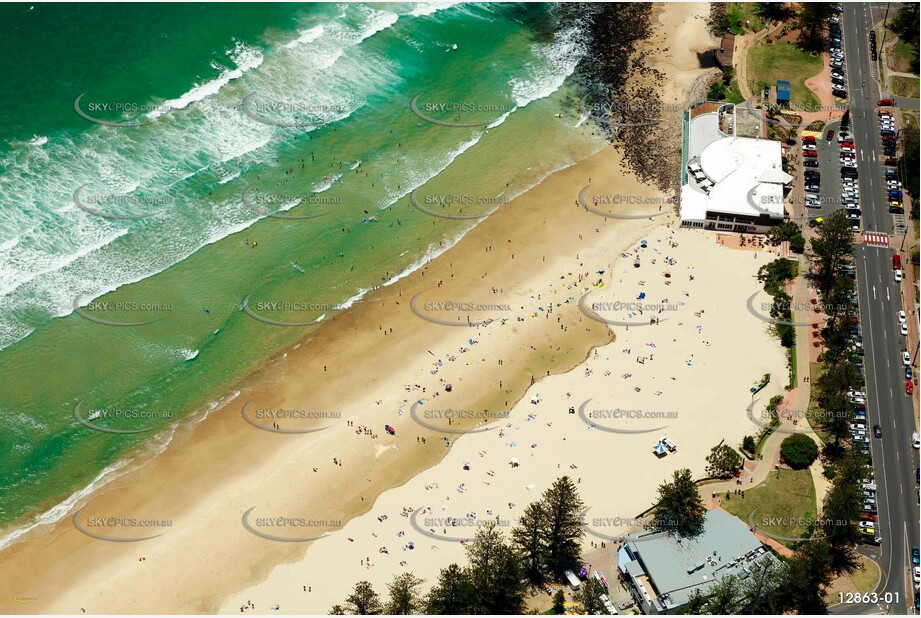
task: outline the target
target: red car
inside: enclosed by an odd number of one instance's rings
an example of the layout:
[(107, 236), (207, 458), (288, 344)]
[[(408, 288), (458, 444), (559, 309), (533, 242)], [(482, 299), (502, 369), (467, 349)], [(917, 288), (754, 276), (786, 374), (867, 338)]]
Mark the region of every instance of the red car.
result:
[(833, 139), (834, 135), (834, 130), (829, 130), (826, 135), (826, 139), (830, 141)]
[(901, 259), (899, 254), (894, 254), (892, 258), (893, 268), (894, 269), (901, 269)]
[(859, 515), (859, 516), (861, 520), (876, 521), (876, 515), (871, 513), (864, 512)]
[(885, 99), (878, 100), (877, 105), (880, 106), (892, 106), (893, 104), (893, 100), (887, 98)]
[(850, 141), (845, 141), (841, 143), (840, 146), (844, 146), (852, 148), (856, 147), (855, 146), (854, 142)]
[(814, 150), (808, 150), (803, 153), (804, 158), (805, 157), (812, 158), (817, 158), (817, 152)]
[(896, 166), (897, 164), (897, 159), (892, 157), (889, 157), (884, 160), (884, 164), (888, 166)]
[(906, 384), (906, 394), (911, 395), (913, 394), (913, 384), (912, 380), (908, 380)]
[(855, 404), (856, 411), (857, 410), (864, 411), (867, 409), (866, 408), (865, 404)]
[(816, 143), (816, 138), (813, 136), (803, 136), (802, 139), (803, 143)]

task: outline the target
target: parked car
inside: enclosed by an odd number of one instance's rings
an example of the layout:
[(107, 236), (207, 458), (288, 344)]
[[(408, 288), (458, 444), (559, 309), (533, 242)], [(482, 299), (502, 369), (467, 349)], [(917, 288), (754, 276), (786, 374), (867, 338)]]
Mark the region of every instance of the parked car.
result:
[(907, 380), (905, 388), (907, 396), (908, 395), (912, 395), (913, 393), (913, 381), (911, 380)]
[(901, 353), (902, 364), (906, 366), (910, 366), (911, 362), (909, 353), (905, 350), (904, 349)]
[(903, 274), (901, 270), (902, 269), (898, 269), (894, 271), (894, 278), (896, 283), (901, 282), (903, 278)]
[(817, 167), (819, 166), (818, 161), (808, 160), (807, 160), (802, 163), (806, 167)]
[(889, 98), (884, 98), (886, 99), (881, 99), (877, 101), (877, 105), (880, 106), (892, 106), (893, 104), (893, 100)]

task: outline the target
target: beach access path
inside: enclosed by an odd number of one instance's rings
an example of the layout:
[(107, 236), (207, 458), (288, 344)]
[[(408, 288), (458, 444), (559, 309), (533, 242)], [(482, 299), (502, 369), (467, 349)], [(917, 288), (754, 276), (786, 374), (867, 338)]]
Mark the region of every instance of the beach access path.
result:
[[(722, 502), (721, 496), (730, 491), (753, 488), (763, 482), (769, 474), (780, 466), (780, 447), (783, 440), (794, 433), (807, 433), (822, 448), (822, 442), (814, 432), (801, 429), (794, 420), (804, 419), (810, 403), (811, 383), (804, 380), (810, 376), (810, 351), (807, 345), (798, 345), (796, 358), (798, 382), (785, 396), (778, 409), (779, 424), (763, 444), (760, 457), (754, 460), (745, 459), (740, 476), (741, 485), (735, 478), (721, 482), (704, 484), (699, 487), (701, 496), (708, 508), (719, 508)], [(816, 491), (818, 513), (830, 485), (823, 475), (820, 461), (816, 460), (810, 469)], [(806, 311), (794, 311), (792, 320), (801, 326), (796, 327), (796, 342), (809, 342), (810, 327), (807, 323), (812, 317)], [(804, 277), (798, 276), (792, 284), (794, 307), (806, 307), (808, 302), (809, 288)], [(757, 538), (783, 555), (792, 555), (791, 550), (770, 537), (756, 532)], [(799, 262), (801, 271), (806, 267), (805, 258)]]

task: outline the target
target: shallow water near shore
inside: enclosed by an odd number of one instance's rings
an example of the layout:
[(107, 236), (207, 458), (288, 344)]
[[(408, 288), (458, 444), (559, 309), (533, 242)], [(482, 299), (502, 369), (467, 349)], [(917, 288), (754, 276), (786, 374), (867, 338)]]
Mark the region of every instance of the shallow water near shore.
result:
[[(48, 129), (39, 133), (34, 118), (10, 124), (4, 137), (0, 199), (9, 215), (0, 221), (0, 376), (1, 451), (7, 464), (0, 474), (0, 523), (7, 530), (57, 504), (127, 458), (143, 442), (154, 452), (168, 443), (171, 425), (192, 414), (206, 414), (246, 376), (300, 340), (368, 290), (391, 281), (446, 248), (478, 220), (432, 217), (412, 205), (409, 193), (436, 211), (447, 196), (471, 196), (486, 202), (446, 212), (481, 215), (602, 146), (569, 102), (571, 74), (580, 55), (577, 31), (546, 36), (533, 26), (545, 19), (549, 7), (450, 7), (435, 11), (412, 5), (357, 5), (303, 10), (247, 7), (247, 15), (228, 16), (202, 46), (226, 39), (225, 48), (204, 50), (201, 66), (188, 67), (191, 43), (184, 41), (171, 82), (161, 75), (146, 92), (119, 92), (114, 76), (76, 88), (61, 82), (49, 92), (68, 113), (59, 117), (46, 106), (30, 112), (44, 118)], [(144, 126), (117, 128), (73, 121), (73, 98), (84, 90), (96, 101), (169, 102), (173, 109)], [(136, 202), (101, 202), (89, 212), (74, 205), (74, 192), (81, 187), (84, 206), (92, 196), (128, 195), (148, 199), (164, 212), (152, 216)], [(185, 22), (164, 20), (134, 26), (147, 40)], [(409, 108), (415, 95), (437, 121), (477, 123), (469, 128), (424, 121)], [(490, 108), (486, 111), (445, 113), (438, 102), (466, 102)], [(99, 413), (96, 426), (130, 433), (95, 431), (78, 421)], [(151, 117), (100, 113), (106, 120), (123, 122)], [(244, 298), (257, 316), (299, 326), (278, 326), (243, 311)], [(262, 116), (261, 122), (242, 112), (244, 99)], [(79, 36), (94, 36), (88, 19)], [(99, 321), (142, 324), (119, 327)], [(266, 217), (267, 210), (290, 218)], [(136, 218), (111, 219), (97, 213)]]

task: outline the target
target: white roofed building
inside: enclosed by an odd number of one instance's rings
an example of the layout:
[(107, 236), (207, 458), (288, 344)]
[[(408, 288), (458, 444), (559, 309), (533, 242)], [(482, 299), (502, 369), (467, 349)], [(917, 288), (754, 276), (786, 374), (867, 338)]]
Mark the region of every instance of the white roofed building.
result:
[(774, 225), (784, 222), (784, 186), (794, 179), (782, 170), (782, 149), (779, 141), (733, 136), (735, 108), (732, 104), (703, 103), (691, 107), (686, 114), (680, 214), (682, 226), (727, 231), (762, 233)]

